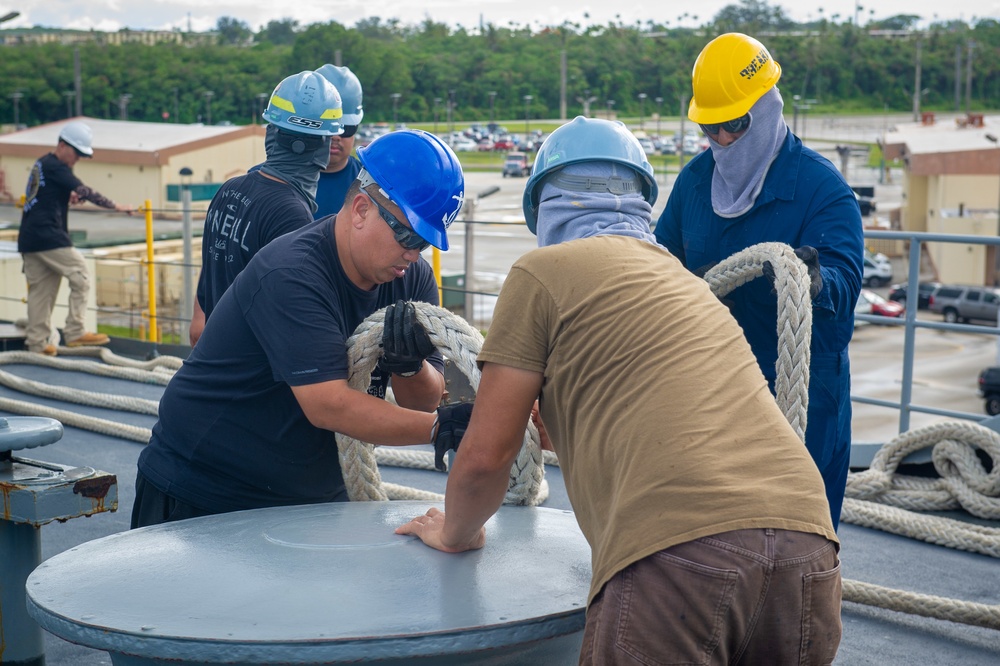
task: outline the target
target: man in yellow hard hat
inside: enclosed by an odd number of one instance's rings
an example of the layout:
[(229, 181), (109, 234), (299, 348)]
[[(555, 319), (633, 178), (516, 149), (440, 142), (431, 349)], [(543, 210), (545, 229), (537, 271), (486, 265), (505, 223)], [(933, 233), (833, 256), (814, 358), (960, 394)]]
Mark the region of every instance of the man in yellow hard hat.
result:
[[(693, 271), (702, 274), (714, 264), (743, 249), (762, 242), (782, 242), (792, 246), (810, 270), (813, 317), (806, 444), (823, 477), (834, 526), (838, 525), (848, 470), (851, 437), (850, 368), (847, 348), (854, 330), (854, 310), (861, 286), (863, 263), (863, 237), (861, 216), (856, 196), (832, 163), (807, 147), (789, 129), (782, 116), (783, 102), (777, 86), (782, 69), (762, 43), (742, 33), (727, 33), (706, 44), (694, 66), (688, 118), (699, 124), (709, 139), (711, 149), (694, 158), (679, 175), (655, 229), (656, 239)], [(727, 297), (773, 393), (777, 358), (776, 295), (766, 280), (756, 280), (736, 289)]]

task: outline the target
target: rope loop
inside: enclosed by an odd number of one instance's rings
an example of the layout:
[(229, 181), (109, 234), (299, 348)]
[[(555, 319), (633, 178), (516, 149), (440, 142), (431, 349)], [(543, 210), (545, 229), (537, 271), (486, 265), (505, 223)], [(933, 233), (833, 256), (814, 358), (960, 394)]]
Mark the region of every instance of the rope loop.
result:
[(721, 299), (737, 288), (763, 275), (763, 262), (770, 262), (774, 275), (774, 289), (778, 296), (777, 319), (777, 332), (778, 338), (775, 387), (777, 400), (786, 418), (804, 442), (807, 423), (812, 304), (809, 295), (810, 280), (807, 269), (791, 247), (783, 243), (769, 242), (754, 245), (730, 256), (707, 271), (704, 277), (714, 294)]
[[(475, 359), (482, 347), (483, 336), (464, 320), (445, 309), (425, 303), (414, 302), (418, 322), (423, 326), (434, 345), (466, 376), (473, 391), (477, 391), (481, 375)], [(342, 469), (349, 496), (352, 501), (384, 501), (390, 499), (416, 499), (405, 487), (393, 486), (391, 496), (378, 471), (378, 459), (387, 449), (381, 446), (377, 457), (373, 445), (337, 432), (337, 439)], [(544, 482), (544, 466), (537, 431), (529, 421), (520, 451), (512, 467), (505, 503), (519, 505), (538, 505), (547, 498), (547, 486)], [(371, 315), (360, 324), (347, 343), (350, 368), (348, 383), (354, 389), (364, 391), (370, 382), (370, 375), (380, 356), (385, 309)], [(435, 501), (444, 498), (438, 494), (430, 494)], [(385, 453), (385, 460), (389, 460), (394, 453)], [(421, 490), (420, 500), (429, 496)], [(427, 459), (432, 459), (432, 453), (426, 452)]]

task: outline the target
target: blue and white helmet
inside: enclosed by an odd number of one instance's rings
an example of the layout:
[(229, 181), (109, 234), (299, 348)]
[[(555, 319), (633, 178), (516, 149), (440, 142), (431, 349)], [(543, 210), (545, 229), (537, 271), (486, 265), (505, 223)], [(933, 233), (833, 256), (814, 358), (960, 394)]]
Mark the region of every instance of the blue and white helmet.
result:
[(261, 116), (265, 121), (289, 132), (325, 137), (342, 134), (343, 128), (342, 115), (342, 101), (339, 91), (322, 75), (313, 71), (304, 71), (283, 79), (272, 93), (267, 107)]

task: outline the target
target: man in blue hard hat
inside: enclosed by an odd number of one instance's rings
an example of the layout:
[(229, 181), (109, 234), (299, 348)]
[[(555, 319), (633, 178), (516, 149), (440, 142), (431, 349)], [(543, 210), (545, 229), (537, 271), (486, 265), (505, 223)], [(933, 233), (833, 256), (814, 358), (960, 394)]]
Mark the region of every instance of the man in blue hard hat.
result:
[[(283, 236), (262, 247), (219, 300), (196, 347), (165, 389), (149, 444), (139, 456), (132, 527), (209, 514), (272, 506), (347, 500), (334, 432), (376, 444), (401, 445), (454, 440), (454, 412), (470, 411), (469, 405), (439, 407), (444, 392), (443, 361), (416, 319), (411, 300), (438, 304), (438, 290), (431, 268), (419, 253), (429, 246), (448, 249), (447, 231), (464, 202), (464, 175), (455, 154), (438, 137), (420, 130), (389, 133), (358, 152), (362, 167), (337, 214)], [(382, 357), (367, 393), (349, 388), (348, 338), (366, 317), (386, 307)], [(390, 377), (397, 406), (383, 400)]]
[(354, 149), (355, 137), (364, 116), (362, 86), (356, 75), (347, 67), (340, 67), (330, 64), (326, 64), (316, 70), (333, 84), (340, 94), (343, 106), (342, 133), (332, 136), (330, 143), (329, 164), (319, 175), (316, 195), (317, 209), (314, 215), (316, 219), (339, 212), (348, 189), (361, 170), (361, 163), (352, 153)]
[(771, 394), (739, 326), (706, 284), (657, 243), (650, 230), (651, 206), (658, 194), (653, 171), (637, 139), (622, 123), (580, 117), (554, 131), (540, 148), (524, 194), (525, 220), (541, 246), (517, 260), (505, 281), (478, 362), (483, 368), (474, 411), (449, 475), (443, 513), (436, 508), (397, 529), (447, 553), (483, 548), (486, 538), (485, 522), (500, 507), (535, 399), (557, 455), (576, 518), (593, 551), (592, 576), (580, 663), (589, 666), (648, 664), (827, 664), (833, 661), (841, 636), (838, 546), (819, 472)]
[(63, 333), (64, 344), (71, 347), (108, 344), (109, 339), (105, 334), (85, 331), (84, 321), (90, 285), (88, 270), (83, 256), (73, 247), (68, 230), (68, 207), (71, 200), (89, 201), (99, 206), (121, 212), (132, 213), (132, 206), (115, 203), (81, 182), (71, 171), (79, 159), (93, 157), (91, 127), (80, 121), (71, 121), (61, 129), (56, 149), (35, 162), (28, 180), (25, 201), (18, 238), (18, 251), (22, 254), (24, 274), (28, 285), (26, 345), (29, 351), (54, 356), (58, 353), (51, 326), (51, 317), (62, 278), (67, 278), (70, 290), (69, 306)]
[(259, 168), (225, 182), (208, 206), (202, 240), (202, 264), (189, 334), (190, 344), (196, 345), (207, 320), (224, 292), (257, 251), (278, 237), (312, 223), (316, 205), (316, 191), (320, 171), (328, 165), (331, 137), (342, 132), (342, 103), (338, 91), (325, 77), (313, 71), (304, 71), (283, 79), (273, 91), (263, 117), (268, 123), (265, 139), (266, 160)]

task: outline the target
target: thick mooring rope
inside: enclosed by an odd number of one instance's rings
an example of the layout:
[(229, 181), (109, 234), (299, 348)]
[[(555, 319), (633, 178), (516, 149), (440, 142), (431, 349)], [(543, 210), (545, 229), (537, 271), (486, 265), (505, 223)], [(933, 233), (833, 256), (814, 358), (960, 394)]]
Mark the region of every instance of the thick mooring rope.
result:
[(807, 419), (812, 312), (809, 291), (810, 282), (807, 269), (787, 244), (770, 242), (754, 245), (730, 256), (705, 273), (705, 279), (716, 296), (722, 299), (733, 290), (754, 279), (763, 276), (763, 262), (769, 261), (774, 271), (774, 286), (778, 299), (777, 315), (778, 353), (775, 387), (778, 404), (802, 441), (804, 441)]

